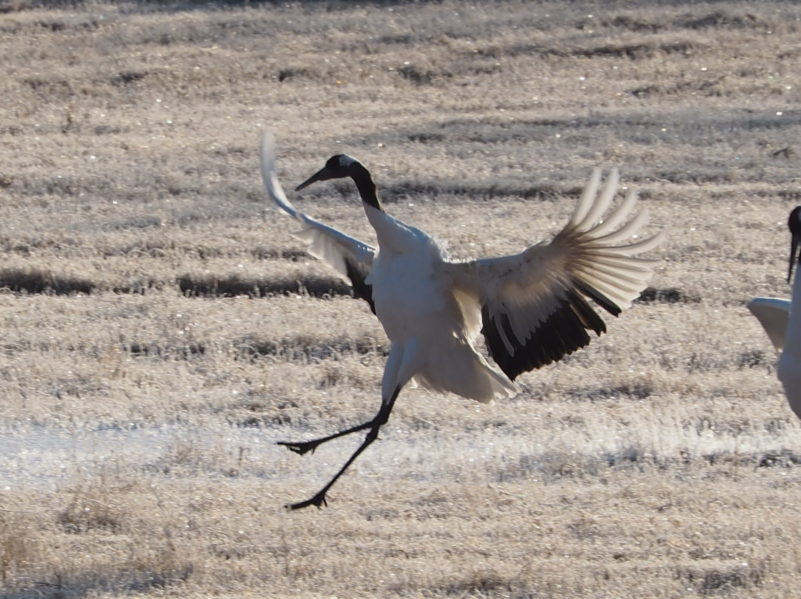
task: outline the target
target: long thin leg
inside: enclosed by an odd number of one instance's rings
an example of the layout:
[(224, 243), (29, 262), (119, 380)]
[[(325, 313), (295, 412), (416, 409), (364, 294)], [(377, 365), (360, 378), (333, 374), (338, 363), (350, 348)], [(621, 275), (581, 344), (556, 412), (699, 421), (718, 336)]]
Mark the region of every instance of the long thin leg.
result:
[(356, 432), (372, 427), (375, 423), (376, 419), (372, 420), (361, 424), (324, 437), (303, 442), (280, 441), (275, 443), (284, 446), (296, 453), (302, 455), (310, 451), (313, 452), (321, 444), (330, 440)]
[[(372, 420), (349, 428), (324, 437), (302, 442), (281, 441), (277, 443), (286, 447), (292, 451), (301, 455), (314, 450), (321, 444), (326, 442), (352, 433), (382, 425), (386, 422), (386, 418), (381, 423), (382, 412), (385, 408), (384, 404), (391, 403), (382, 400), (382, 407)], [(409, 373), (403, 380), (398, 376), (405, 352), (402, 345), (393, 345), (385, 367), (382, 382), (382, 399), (397, 393), (409, 378)]]
[(365, 449), (376, 440), (381, 426), (387, 422), (401, 388), (401, 386), (397, 386), (388, 403), (383, 404), (377, 415), (372, 421), (333, 435), (318, 441), (322, 442), (326, 440), (365, 428), (370, 427), (370, 430), (362, 443), (355, 451), (342, 467), (326, 485), (317, 493), (308, 500), (286, 505), (288, 509), (295, 510), (304, 508), (313, 505), (319, 508), (327, 504), (326, 499), (326, 494), (336, 481)]

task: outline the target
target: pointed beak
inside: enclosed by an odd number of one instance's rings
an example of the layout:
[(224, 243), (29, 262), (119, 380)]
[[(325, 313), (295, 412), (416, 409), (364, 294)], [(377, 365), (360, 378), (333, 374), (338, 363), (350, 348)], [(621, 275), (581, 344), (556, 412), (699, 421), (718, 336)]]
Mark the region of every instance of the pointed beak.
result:
[(303, 189), (316, 182), (331, 179), (337, 176), (326, 166), (314, 174), (296, 187), (295, 191), (299, 191)]
[(791, 251), (789, 263), (788, 279), (787, 280), (790, 284), (792, 277), (793, 270), (795, 263), (800, 259), (799, 252), (799, 247), (801, 244), (801, 234), (793, 233), (791, 243)]

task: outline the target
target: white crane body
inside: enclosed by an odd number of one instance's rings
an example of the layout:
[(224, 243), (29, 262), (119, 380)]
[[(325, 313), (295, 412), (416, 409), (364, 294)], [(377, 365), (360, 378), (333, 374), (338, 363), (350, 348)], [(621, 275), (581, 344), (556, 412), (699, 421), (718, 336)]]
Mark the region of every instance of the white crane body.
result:
[[(495, 396), (515, 390), (515, 386), (507, 379), (492, 369), (472, 345), (478, 332), (474, 318), (472, 327), (447, 278), (442, 276), (448, 258), (433, 239), (423, 232), (386, 216), (387, 222), (374, 217), (370, 219), (376, 229), (379, 249), (374, 258), (372, 269), (364, 281), (372, 286), (376, 314), (391, 342), (390, 358), (405, 366), (399, 370), (387, 366), (384, 378), (383, 397), (389, 397), (393, 389), (412, 378), (423, 387), (440, 392), (451, 392), (466, 398), (486, 402)], [(377, 211), (367, 205), (368, 214)]]
[(790, 313), (791, 301), (780, 298), (775, 298), (757, 297), (748, 302), (747, 307), (762, 325), (772, 343), (777, 351), (781, 351), (784, 345), (785, 337), (788, 327)]
[(779, 360), (777, 371), (777, 375), (783, 386), (789, 404), (796, 415), (801, 419), (801, 277), (797, 271), (793, 280), (792, 301), (788, 324), (783, 347)]
[(797, 269), (793, 280), (793, 268), (801, 259), (799, 252), (801, 248), (801, 205), (792, 210), (788, 219), (788, 225), (791, 235), (791, 248), (787, 281), (792, 283), (791, 300), (772, 298), (755, 298), (748, 303), (748, 307), (759, 320), (777, 351), (781, 351), (777, 369), (777, 376), (784, 389), (787, 400), (794, 413), (801, 419), (801, 279)]

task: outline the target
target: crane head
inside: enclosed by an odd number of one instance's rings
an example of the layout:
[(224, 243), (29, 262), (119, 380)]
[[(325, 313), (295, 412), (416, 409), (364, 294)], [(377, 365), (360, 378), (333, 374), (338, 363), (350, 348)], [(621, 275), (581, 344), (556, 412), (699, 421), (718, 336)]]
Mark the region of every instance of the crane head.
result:
[(328, 159), (323, 168), (318, 171), (295, 188), (299, 191), (315, 182), (351, 176), (353, 165), (359, 164), (357, 160), (345, 154), (337, 154)]
[(788, 227), (791, 233), (791, 251), (789, 263), (788, 284), (791, 281), (793, 268), (795, 263), (801, 260), (801, 256), (799, 253), (799, 247), (801, 244), (801, 206), (798, 206), (792, 210), (788, 219)]

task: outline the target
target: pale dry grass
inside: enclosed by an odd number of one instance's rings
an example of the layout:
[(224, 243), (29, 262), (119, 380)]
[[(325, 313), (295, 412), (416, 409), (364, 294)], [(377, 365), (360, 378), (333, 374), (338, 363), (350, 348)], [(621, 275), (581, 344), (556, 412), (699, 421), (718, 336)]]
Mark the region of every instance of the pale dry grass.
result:
[[(786, 213), (801, 197), (799, 91), (801, 12), (794, 3), (419, 3), (200, 4), (12, 1), (0, 4), (0, 96), (0, 320), (0, 597), (567, 597), (789, 597), (801, 583), (797, 507), (801, 501), (801, 427), (788, 409), (775, 378), (773, 349), (744, 304), (752, 295), (786, 295)], [(670, 229), (652, 288), (631, 311), (609, 322), (609, 333), (560, 364), (520, 377), (521, 394), (488, 407), (408, 388), (381, 438), (333, 490), (327, 510), (285, 513), (280, 506), (315, 491), (346, 458), (357, 440), (341, 440), (302, 459), (272, 444), (279, 439), (311, 437), (362, 421), (375, 411), (387, 342), (374, 316), (322, 265), (306, 257), (287, 220), (265, 205), (257, 168), (260, 129), (276, 133), (281, 178), (289, 190), (337, 151), (357, 155), (374, 171), (389, 211), (447, 241), (454, 255), (465, 258), (511, 252), (559, 230), (592, 166), (618, 166), (652, 212), (652, 230)], [(333, 182), (291, 196), (301, 210), (369, 241), (374, 239), (350, 184)]]

